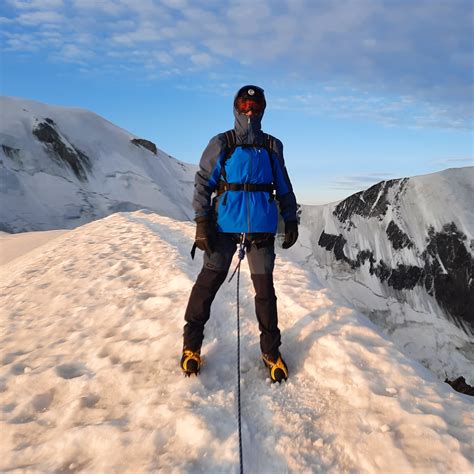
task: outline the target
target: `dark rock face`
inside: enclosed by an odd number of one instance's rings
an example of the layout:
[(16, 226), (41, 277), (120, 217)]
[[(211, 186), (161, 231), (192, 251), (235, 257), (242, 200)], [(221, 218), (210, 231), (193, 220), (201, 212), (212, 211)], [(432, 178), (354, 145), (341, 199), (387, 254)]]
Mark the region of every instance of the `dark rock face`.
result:
[(357, 269), (368, 260), (370, 264), (369, 273), (376, 276), (394, 290), (410, 290), (418, 286), (423, 286), (426, 290), (451, 317), (456, 324), (469, 334), (474, 334), (474, 259), (466, 248), (466, 236), (458, 230), (454, 223), (444, 225), (440, 232), (435, 232), (432, 227), (428, 229), (428, 235), (426, 239), (426, 248), (420, 255), (425, 265), (417, 266), (400, 264), (394, 267), (388, 262), (381, 260), (377, 263), (372, 250), (368, 249), (359, 251), (356, 260), (349, 259), (344, 253), (343, 248), (346, 242), (342, 234), (336, 235), (327, 234), (323, 231), (318, 241), (318, 245), (334, 253), (336, 260), (348, 262), (352, 269)]
[(398, 227), (396, 223), (392, 220), (389, 224), (386, 230), (387, 236), (392, 245), (395, 250), (402, 249), (406, 247), (411, 248), (413, 247), (413, 243), (410, 239), (407, 234), (406, 234)]
[(70, 167), (79, 180), (83, 181), (87, 181), (87, 172), (91, 170), (91, 163), (89, 157), (72, 145), (69, 145), (64, 142), (57, 130), (57, 126), (52, 119), (46, 118), (44, 122), (40, 122), (32, 131), (33, 135), (46, 146), (55, 160), (60, 164), (65, 164)]
[(359, 251), (355, 260), (348, 258), (344, 253), (343, 248), (346, 242), (346, 240), (342, 234), (337, 235), (327, 234), (323, 231), (320, 236), (318, 243), (318, 245), (324, 248), (328, 251), (333, 251), (335, 256), (336, 260), (348, 263), (352, 269), (356, 269), (363, 265), (368, 259), (370, 262), (370, 268), (372, 272), (374, 262), (373, 251), (367, 250)]
[(390, 204), (387, 197), (389, 189), (398, 184), (401, 192), (408, 182), (408, 178), (399, 179), (383, 181), (375, 185), (364, 191), (352, 195), (339, 203), (336, 207), (333, 213), (341, 223), (346, 223), (348, 231), (356, 225), (350, 220), (352, 216), (357, 215), (368, 218), (377, 217), (381, 219), (385, 215)]
[(474, 328), (474, 259), (468, 251), (465, 244), (467, 237), (457, 229), (455, 223), (444, 225), (442, 231), (436, 233), (431, 226), (428, 231), (427, 246), (423, 255), (425, 262), (425, 276), (424, 285), (429, 294), (435, 297), (439, 304), (466, 330), (472, 333)]
[(335, 256), (336, 260), (342, 260), (351, 263), (350, 259), (347, 258), (344, 253), (343, 248), (346, 242), (342, 234), (337, 235), (327, 234), (323, 231), (320, 236), (318, 243), (319, 246), (324, 248), (328, 251), (333, 251)]
[(416, 285), (421, 284), (424, 276), (424, 272), (423, 269), (416, 266), (406, 265), (398, 265), (397, 267), (392, 269), (389, 277), (387, 281), (388, 285), (396, 290), (413, 289)]
[(447, 379), (444, 381), (447, 383), (455, 390), (461, 393), (463, 393), (467, 395), (474, 396), (474, 387), (473, 387), (466, 383), (466, 382), (465, 378), (461, 376), (456, 379), (451, 381)]
[(148, 140), (138, 138), (140, 139), (132, 139), (131, 141), (134, 145), (143, 147), (144, 148), (150, 151), (156, 155), (157, 155), (157, 149), (156, 145), (152, 142)]

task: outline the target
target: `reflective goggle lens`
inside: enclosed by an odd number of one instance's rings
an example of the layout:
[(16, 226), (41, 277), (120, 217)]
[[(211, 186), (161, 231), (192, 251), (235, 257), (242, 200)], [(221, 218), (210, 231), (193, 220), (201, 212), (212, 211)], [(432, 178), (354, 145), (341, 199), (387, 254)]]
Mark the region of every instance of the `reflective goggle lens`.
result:
[(246, 113), (250, 111), (254, 112), (255, 113), (260, 113), (263, 111), (264, 105), (261, 101), (257, 101), (252, 99), (240, 98), (238, 98), (236, 102), (236, 107), (238, 112), (241, 113)]

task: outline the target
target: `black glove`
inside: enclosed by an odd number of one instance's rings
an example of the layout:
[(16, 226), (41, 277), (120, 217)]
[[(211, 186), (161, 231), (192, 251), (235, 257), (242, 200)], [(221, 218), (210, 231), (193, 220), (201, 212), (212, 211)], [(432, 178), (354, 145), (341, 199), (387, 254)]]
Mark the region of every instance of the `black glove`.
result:
[(195, 219), (197, 225), (196, 230), (195, 243), (196, 247), (205, 252), (209, 256), (213, 252), (216, 233), (214, 223), (207, 217), (203, 216)]
[(287, 249), (294, 245), (298, 238), (298, 223), (295, 221), (290, 221), (285, 223), (285, 238), (283, 243), (282, 246), (283, 249)]

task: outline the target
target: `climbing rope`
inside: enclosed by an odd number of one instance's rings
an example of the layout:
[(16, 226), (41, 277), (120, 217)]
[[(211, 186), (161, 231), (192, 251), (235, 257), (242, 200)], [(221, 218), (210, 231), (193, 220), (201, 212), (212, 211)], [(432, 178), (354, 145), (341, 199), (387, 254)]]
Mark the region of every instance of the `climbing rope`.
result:
[(240, 269), (241, 263), (245, 256), (245, 233), (241, 234), (238, 256), (239, 261), (232, 275), (228, 281), (230, 283), (237, 271), (237, 395), (238, 417), (239, 445), (239, 451), (240, 473), (243, 474), (243, 462), (242, 441), (241, 418), (241, 408), (240, 385), (240, 327), (239, 304)]

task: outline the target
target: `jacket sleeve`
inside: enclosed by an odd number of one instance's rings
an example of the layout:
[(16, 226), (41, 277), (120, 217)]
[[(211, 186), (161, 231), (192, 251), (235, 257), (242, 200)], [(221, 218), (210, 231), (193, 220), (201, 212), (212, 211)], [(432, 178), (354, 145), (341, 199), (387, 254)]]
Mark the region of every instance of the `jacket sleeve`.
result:
[(219, 134), (211, 139), (203, 153), (199, 165), (199, 169), (196, 173), (195, 177), (193, 201), (193, 208), (195, 212), (195, 218), (211, 215), (211, 196), (217, 186), (220, 179), (221, 169), (221, 161), (224, 155), (226, 146), (225, 134)]
[(272, 145), (274, 168), (274, 175), (277, 201), (279, 200), (280, 212), (285, 222), (298, 221), (297, 216), (297, 204), (296, 199), (288, 173), (285, 164), (283, 154), (283, 145), (281, 141), (275, 138)]

